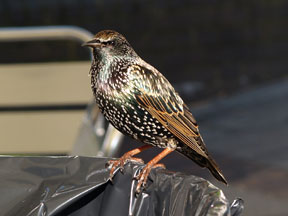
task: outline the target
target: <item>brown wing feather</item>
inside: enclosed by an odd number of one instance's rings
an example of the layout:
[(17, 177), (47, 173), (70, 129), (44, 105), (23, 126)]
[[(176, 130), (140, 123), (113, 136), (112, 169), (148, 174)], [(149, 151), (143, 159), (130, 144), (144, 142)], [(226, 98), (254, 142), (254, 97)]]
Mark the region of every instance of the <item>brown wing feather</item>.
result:
[[(171, 113), (171, 109), (165, 109), (169, 103), (173, 105), (176, 101), (169, 101), (169, 99), (165, 99), (161, 98), (161, 100), (152, 96), (150, 96), (142, 92), (142, 95), (138, 95), (137, 98), (138, 102), (144, 106), (148, 112), (160, 122), (162, 123), (164, 127), (168, 129), (173, 135), (180, 139), (183, 143), (187, 145), (196, 152), (201, 155), (207, 158), (208, 156), (205, 145), (201, 142), (196, 142), (200, 136), (197, 124), (193, 116), (186, 107), (182, 110), (172, 111)], [(159, 101), (164, 101), (166, 104), (159, 103)]]

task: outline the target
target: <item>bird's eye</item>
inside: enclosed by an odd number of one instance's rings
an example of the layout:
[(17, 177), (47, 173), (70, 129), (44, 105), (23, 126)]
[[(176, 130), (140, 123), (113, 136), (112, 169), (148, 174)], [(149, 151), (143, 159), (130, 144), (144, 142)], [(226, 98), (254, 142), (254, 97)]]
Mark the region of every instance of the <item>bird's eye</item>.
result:
[(112, 41), (101, 42), (105, 45), (115, 45), (115, 41), (112, 40)]

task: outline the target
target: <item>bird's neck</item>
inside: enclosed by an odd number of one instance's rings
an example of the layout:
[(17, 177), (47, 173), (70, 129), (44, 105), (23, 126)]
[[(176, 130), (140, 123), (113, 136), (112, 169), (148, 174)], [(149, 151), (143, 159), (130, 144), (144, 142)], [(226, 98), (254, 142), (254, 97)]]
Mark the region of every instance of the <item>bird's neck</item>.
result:
[[(98, 73), (94, 75), (96, 75), (100, 82), (104, 82), (105, 84), (114, 74), (119, 72), (120, 67), (124, 67), (127, 64), (132, 63), (139, 60), (137, 59), (140, 57), (133, 57), (133, 58), (128, 56), (122, 57), (124, 56), (116, 56), (110, 57), (112, 56), (107, 56), (103, 57), (103, 56), (98, 58), (94, 58), (94, 63), (95, 67), (98, 71)], [(125, 73), (125, 71), (121, 71), (124, 73)]]
[(97, 75), (96, 73), (97, 79), (98, 81), (102, 83), (107, 83), (112, 74), (111, 73), (111, 68), (114, 62), (115, 61), (111, 58), (103, 58), (100, 60), (95, 60), (95, 64), (97, 65), (98, 73)]

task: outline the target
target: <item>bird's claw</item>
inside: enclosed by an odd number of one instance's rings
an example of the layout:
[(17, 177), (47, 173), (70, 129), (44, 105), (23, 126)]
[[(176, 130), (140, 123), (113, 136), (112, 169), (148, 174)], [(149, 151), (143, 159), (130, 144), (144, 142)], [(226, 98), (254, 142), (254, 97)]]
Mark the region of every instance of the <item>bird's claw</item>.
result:
[(119, 168), (122, 174), (124, 171), (124, 167), (127, 163), (128, 162), (132, 162), (144, 164), (144, 161), (142, 159), (129, 156), (130, 155), (125, 155), (123, 156), (117, 160), (111, 160), (107, 162), (108, 168), (110, 168), (110, 174), (109, 179), (111, 182), (114, 176), (115, 171)]
[(136, 188), (136, 193), (139, 194), (141, 190), (141, 188), (145, 188), (147, 184), (148, 177), (150, 173), (152, 168), (155, 168), (160, 167), (165, 169), (166, 168), (164, 164), (157, 164), (150, 166), (152, 165), (147, 164), (142, 170), (135, 178), (138, 182)]
[[(129, 160), (131, 162), (137, 163), (144, 164), (144, 161), (140, 158), (139, 158), (132, 157), (127, 160), (128, 161)], [(127, 162), (126, 161), (126, 163), (127, 163)]]

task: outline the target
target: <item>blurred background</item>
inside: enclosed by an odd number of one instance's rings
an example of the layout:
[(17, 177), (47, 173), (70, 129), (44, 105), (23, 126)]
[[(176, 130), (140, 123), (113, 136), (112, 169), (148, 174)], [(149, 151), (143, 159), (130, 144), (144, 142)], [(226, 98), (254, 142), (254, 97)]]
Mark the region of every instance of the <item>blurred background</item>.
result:
[[(230, 201), (239, 196), (245, 200), (244, 215), (288, 215), (288, 156), (288, 77), (287, 73), (288, 63), (288, 24), (288, 1), (262, 1), (258, 0), (242, 1), (216, 1), (178, 0), (141, 1), (127, 0), (122, 2), (110, 0), (69, 0), (30, 1), (20, 0), (0, 0), (0, 154), (27, 155), (92, 155), (117, 157), (140, 144), (127, 137), (123, 138), (104, 123), (92, 103), (87, 109), (87, 104), (92, 102), (92, 95), (88, 73), (90, 66), (90, 50), (80, 46), (84, 39), (103, 29), (113, 29), (123, 34), (141, 57), (162, 72), (172, 83), (191, 109), (200, 126), (200, 130), (208, 148), (222, 169), (229, 183), (229, 188), (215, 181), (206, 170), (202, 170), (191, 161), (175, 153), (168, 156), (163, 161), (168, 169), (204, 177), (222, 189)], [(58, 26), (55, 33), (65, 31), (60, 26), (68, 26), (83, 36), (76, 38), (70, 32), (61, 37), (36, 39), (22, 39), (27, 34), (23, 31), (39, 26), (45, 27)], [(141, 153), (146, 162), (157, 154), (160, 150), (152, 149)], [(102, 145), (114, 145), (111, 152), (98, 152)], [(111, 135), (103, 139), (105, 132)]]

